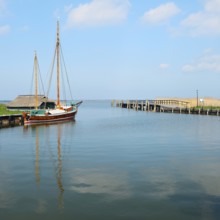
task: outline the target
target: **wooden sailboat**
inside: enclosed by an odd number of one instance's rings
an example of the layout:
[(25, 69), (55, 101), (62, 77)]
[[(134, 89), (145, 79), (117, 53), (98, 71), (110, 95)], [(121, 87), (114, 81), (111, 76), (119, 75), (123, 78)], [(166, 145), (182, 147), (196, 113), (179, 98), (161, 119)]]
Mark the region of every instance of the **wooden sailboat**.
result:
[(37, 99), (38, 94), (37, 87), (37, 75), (36, 77), (37, 71), (37, 67), (36, 69), (37, 61), (37, 57), (35, 52), (35, 56), (34, 60), (35, 69), (35, 94), (36, 100), (35, 104), (36, 104), (35, 110), (31, 110), (30, 112), (25, 112), (23, 113), (24, 121), (24, 125), (37, 124), (51, 123), (58, 122), (74, 120), (78, 109), (78, 106), (81, 102), (74, 104), (69, 105), (71, 106), (62, 106), (60, 99), (60, 47), (59, 26), (59, 22), (57, 22), (57, 37), (55, 54), (57, 58), (57, 98), (56, 107), (53, 109), (39, 109), (37, 108), (38, 104), (37, 102), (38, 98)]

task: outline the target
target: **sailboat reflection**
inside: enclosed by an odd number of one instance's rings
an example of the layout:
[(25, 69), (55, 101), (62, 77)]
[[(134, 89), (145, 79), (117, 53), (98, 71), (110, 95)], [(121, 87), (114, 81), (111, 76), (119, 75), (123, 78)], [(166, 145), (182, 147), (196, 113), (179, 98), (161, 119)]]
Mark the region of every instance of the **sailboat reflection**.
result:
[(39, 136), (38, 129), (36, 129), (36, 147), (35, 152), (36, 150), (35, 166), (35, 170), (36, 182), (38, 186), (40, 185), (40, 181), (39, 168)]
[(39, 136), (40, 137), (42, 136), (38, 133), (44, 133), (48, 131), (44, 129), (48, 127), (47, 125), (38, 126), (40, 125), (27, 127), (26, 129), (31, 129), (31, 130), (36, 136), (35, 145), (36, 143), (35, 152), (35, 177), (37, 186), (39, 187), (42, 179), (40, 171), (40, 146), (49, 146), (50, 158), (52, 161), (52, 167), (54, 171), (55, 175), (56, 183), (58, 191), (58, 205), (59, 209), (63, 209), (64, 207), (63, 197), (64, 191), (64, 187), (62, 181), (62, 153), (61, 140), (62, 128), (63, 124), (57, 124), (52, 128), (56, 128), (57, 132), (57, 134), (52, 133), (54, 134), (52, 135), (57, 135), (57, 156), (54, 156), (53, 152), (53, 148), (49, 142), (48, 136), (49, 138), (50, 136), (44, 134), (42, 137), (46, 137), (46, 142), (48, 142), (49, 143), (42, 144), (43, 140), (39, 140)]
[(63, 200), (63, 196), (64, 190), (62, 182), (62, 163), (61, 146), (61, 126), (59, 123), (58, 128), (58, 133), (57, 137), (58, 136), (57, 142), (58, 146), (57, 144), (58, 161), (58, 163), (57, 176), (56, 174), (57, 180), (57, 185), (59, 189), (60, 192), (58, 196), (58, 204), (60, 209), (64, 207)]

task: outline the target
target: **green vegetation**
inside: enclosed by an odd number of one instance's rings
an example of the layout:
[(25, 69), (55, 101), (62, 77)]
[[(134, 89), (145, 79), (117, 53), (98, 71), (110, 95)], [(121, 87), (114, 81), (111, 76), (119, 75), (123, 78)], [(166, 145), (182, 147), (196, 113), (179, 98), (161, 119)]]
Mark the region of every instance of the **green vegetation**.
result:
[(0, 104), (0, 116), (3, 115), (7, 115), (20, 114), (23, 112), (21, 111), (13, 111), (7, 110), (6, 106), (4, 104)]
[(220, 106), (197, 106), (199, 107), (194, 107), (190, 109), (195, 109), (198, 110), (196, 109), (210, 110), (220, 110)]

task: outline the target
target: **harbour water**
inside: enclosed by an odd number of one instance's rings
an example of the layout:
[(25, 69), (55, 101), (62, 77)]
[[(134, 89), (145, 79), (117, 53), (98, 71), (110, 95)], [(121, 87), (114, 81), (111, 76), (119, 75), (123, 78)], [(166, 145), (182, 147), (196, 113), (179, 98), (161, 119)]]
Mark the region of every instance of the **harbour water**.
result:
[(159, 220), (187, 220), (215, 220), (220, 219), (220, 118), (211, 116), (171, 114), (146, 112), (117, 108), (112, 108), (109, 101), (86, 101), (80, 106), (75, 122), (61, 123), (60, 124), (0, 129), (0, 220), (36, 220), (63, 219), (68, 220), (72, 219), (83, 220), (144, 220), (148, 219)]

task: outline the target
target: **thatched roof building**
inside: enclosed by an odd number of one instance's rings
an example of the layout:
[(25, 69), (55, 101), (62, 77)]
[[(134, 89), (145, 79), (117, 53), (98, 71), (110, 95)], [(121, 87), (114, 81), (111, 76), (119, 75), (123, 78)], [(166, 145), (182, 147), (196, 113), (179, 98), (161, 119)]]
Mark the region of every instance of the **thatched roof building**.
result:
[[(18, 95), (16, 99), (7, 104), (6, 107), (11, 110), (19, 110), (30, 109), (34, 109), (36, 101), (35, 100), (35, 96), (33, 95)], [(50, 100), (46, 97), (42, 95), (38, 95), (38, 109), (51, 108), (55, 108), (56, 103), (52, 100)]]

